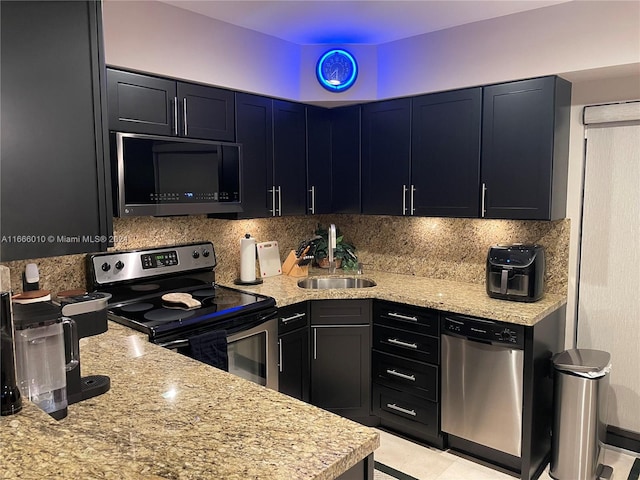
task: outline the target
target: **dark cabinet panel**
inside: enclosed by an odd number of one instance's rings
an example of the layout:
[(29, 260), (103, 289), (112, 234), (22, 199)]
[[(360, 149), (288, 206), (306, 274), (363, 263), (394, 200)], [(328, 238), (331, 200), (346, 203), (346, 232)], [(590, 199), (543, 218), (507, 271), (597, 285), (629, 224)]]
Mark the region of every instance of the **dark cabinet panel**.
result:
[(176, 136), (226, 141), (235, 141), (235, 123), (234, 92), (228, 90), (135, 73), (109, 68), (107, 72), (108, 88), (109, 130), (115, 131)]
[(256, 218), (273, 216), (272, 207), (272, 193), (267, 191), (273, 186), (273, 107), (271, 98), (242, 93), (236, 93), (236, 131), (237, 143), (242, 144), (243, 157), (242, 176), (242, 199), (243, 211), (238, 217), (245, 218)]
[(279, 336), (280, 355), (279, 372), (279, 391), (288, 395), (306, 402), (309, 402), (309, 331), (307, 327)]
[(311, 214), (321, 214), (332, 213), (332, 172), (331, 149), (331, 110), (317, 107), (307, 106), (307, 170), (308, 206), (307, 212)]
[(178, 82), (177, 87), (177, 97), (181, 103), (182, 135), (190, 137), (228, 141), (235, 141), (235, 114), (234, 95), (233, 91), (198, 85)]
[(366, 104), (362, 108), (362, 213), (367, 214), (405, 215), (406, 198), (405, 189), (409, 187), (410, 170), (411, 100), (406, 98)]
[(461, 217), (477, 217), (479, 213), (480, 152), (482, 88), (474, 88), (414, 97), (412, 101), (411, 198), (409, 202), (412, 209), (411, 214), (420, 216)]
[(363, 421), (371, 414), (371, 365), (370, 300), (326, 300), (311, 303), (311, 403), (346, 417)]
[(308, 402), (310, 397), (309, 342), (309, 328), (308, 302), (303, 302), (278, 309), (279, 357), (279, 391), (295, 398)]
[(564, 217), (566, 208), (566, 191), (568, 160), (568, 145), (571, 83), (557, 77), (545, 77), (489, 86), (484, 88), (482, 149), (483, 217), (490, 218), (552, 220)]
[(176, 81), (112, 69), (107, 69), (109, 125), (109, 130), (116, 131), (163, 135), (178, 135), (178, 124), (176, 90)]
[(331, 150), (332, 202), (331, 213), (354, 214), (361, 213), (361, 106), (351, 106), (331, 109)]
[(304, 215), (306, 211), (306, 111), (304, 104), (275, 100), (273, 100), (273, 133), (274, 155), (273, 170), (274, 184), (276, 188), (277, 215)]
[(0, 226), (2, 238), (0, 261), (46, 257), (106, 250), (112, 229), (110, 186), (105, 113), (106, 85), (101, 29), (101, 4), (97, 2), (3, 2), (1, 20), (1, 112), (2, 116)]

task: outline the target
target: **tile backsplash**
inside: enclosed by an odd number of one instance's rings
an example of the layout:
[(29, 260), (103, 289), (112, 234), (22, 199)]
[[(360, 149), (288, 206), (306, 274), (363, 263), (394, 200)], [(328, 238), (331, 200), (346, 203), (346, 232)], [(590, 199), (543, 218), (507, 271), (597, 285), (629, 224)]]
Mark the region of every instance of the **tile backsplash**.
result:
[[(517, 221), (472, 219), (425, 218), (355, 215), (319, 215), (245, 220), (210, 219), (205, 216), (173, 217), (160, 218), (148, 217), (114, 218), (115, 250), (139, 248), (212, 240), (217, 256), (216, 276), (219, 282), (230, 283), (239, 276), (239, 261), (240, 239), (248, 232), (258, 241), (278, 241), (282, 261), (303, 240), (312, 236), (318, 222), (324, 226), (334, 222), (346, 239), (355, 245), (359, 259), (364, 265), (364, 271), (374, 270), (483, 284), (485, 280), (485, 262), (489, 246), (501, 243), (537, 243), (545, 246), (547, 262), (545, 280), (545, 292), (563, 294), (567, 293), (570, 220), (549, 221)], [(8, 262), (14, 292), (21, 292), (21, 274), (27, 263), (36, 263), (40, 271), (40, 287), (54, 292), (86, 287), (85, 255), (70, 255), (66, 256)]]

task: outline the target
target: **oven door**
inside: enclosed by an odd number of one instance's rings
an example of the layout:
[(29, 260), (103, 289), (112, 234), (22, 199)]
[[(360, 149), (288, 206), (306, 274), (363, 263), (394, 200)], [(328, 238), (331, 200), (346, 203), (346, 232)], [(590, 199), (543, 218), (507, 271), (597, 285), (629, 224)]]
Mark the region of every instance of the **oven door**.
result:
[(277, 391), (278, 387), (278, 359), (277, 344), (278, 326), (277, 319), (271, 319), (255, 327), (232, 334), (227, 337), (227, 344), (229, 372), (235, 375)]

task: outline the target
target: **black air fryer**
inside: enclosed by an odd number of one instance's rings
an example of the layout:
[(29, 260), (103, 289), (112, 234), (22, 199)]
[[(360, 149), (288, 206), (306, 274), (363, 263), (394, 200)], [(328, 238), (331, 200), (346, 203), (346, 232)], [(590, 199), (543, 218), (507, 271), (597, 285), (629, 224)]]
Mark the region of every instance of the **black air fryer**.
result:
[(544, 248), (539, 245), (511, 244), (509, 245), (498, 245), (490, 248), (487, 259), (486, 276), (486, 290), (488, 295), (493, 298), (525, 302), (534, 302), (542, 298), (544, 289), (545, 255)]

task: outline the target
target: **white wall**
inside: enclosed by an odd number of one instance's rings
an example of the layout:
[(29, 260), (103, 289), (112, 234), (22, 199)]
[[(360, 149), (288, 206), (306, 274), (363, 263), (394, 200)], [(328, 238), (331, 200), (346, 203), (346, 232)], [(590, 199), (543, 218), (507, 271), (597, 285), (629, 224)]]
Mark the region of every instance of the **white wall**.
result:
[(299, 97), (299, 80), (301, 47), (274, 37), (241, 28), (159, 2), (151, 1), (126, 1), (106, 0), (103, 5), (106, 64), (151, 73), (283, 98), (294, 99)]

